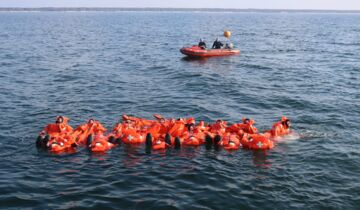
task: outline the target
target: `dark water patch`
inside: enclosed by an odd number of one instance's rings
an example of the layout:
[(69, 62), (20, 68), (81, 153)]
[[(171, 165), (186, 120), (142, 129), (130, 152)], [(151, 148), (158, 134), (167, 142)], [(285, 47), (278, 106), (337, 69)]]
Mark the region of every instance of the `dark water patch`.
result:
[(345, 42), (332, 42), (331, 44), (343, 46), (360, 46), (360, 43), (356, 42), (347, 43)]

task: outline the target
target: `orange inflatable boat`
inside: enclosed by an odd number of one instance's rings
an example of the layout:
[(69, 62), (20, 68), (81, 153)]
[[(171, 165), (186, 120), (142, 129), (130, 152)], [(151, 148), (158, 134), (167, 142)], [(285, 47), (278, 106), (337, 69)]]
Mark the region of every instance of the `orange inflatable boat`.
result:
[(191, 47), (184, 47), (180, 49), (180, 51), (181, 53), (190, 57), (199, 57), (197, 58), (205, 57), (224, 56), (236, 55), (240, 54), (240, 50), (234, 49), (204, 49), (198, 46), (195, 45)]

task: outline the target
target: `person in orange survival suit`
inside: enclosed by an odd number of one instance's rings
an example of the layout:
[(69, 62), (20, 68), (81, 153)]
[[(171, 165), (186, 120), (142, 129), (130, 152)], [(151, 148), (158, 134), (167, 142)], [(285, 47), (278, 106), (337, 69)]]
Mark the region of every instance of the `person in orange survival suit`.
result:
[(151, 148), (155, 150), (164, 149), (173, 145), (176, 149), (180, 148), (180, 147), (184, 140), (184, 132), (186, 132), (187, 127), (187, 124), (196, 122), (194, 118), (189, 118), (186, 122), (186, 124), (184, 119), (180, 118), (174, 122), (171, 120), (166, 121), (162, 120), (160, 115), (153, 116), (157, 118), (162, 122), (164, 123), (163, 130), (168, 130), (164, 137), (164, 141), (162, 141), (162, 138), (158, 138), (163, 136), (160, 135), (161, 130), (161, 126), (154, 126), (151, 130), (150, 128), (149, 132), (146, 137), (146, 147), (147, 149)]
[(104, 135), (104, 133), (103, 132), (99, 132), (97, 133), (89, 136), (87, 141), (88, 149), (92, 152), (105, 152), (110, 149), (116, 146), (121, 144), (121, 140), (113, 138), (113, 136), (111, 135)]
[(217, 146), (223, 135), (225, 135), (227, 126), (227, 122), (222, 120), (216, 120), (215, 123), (209, 126), (209, 130), (206, 133), (205, 141), (208, 147), (212, 145)]
[(112, 130), (111, 135), (112, 135), (116, 138), (122, 138), (126, 129), (135, 129), (135, 122), (133, 117), (130, 117), (126, 115), (122, 115), (122, 117), (118, 123), (116, 124)]
[(159, 132), (162, 137), (166, 137), (165, 136), (169, 131), (175, 123), (173, 120), (174, 119), (166, 119), (162, 116), (158, 114), (154, 114), (153, 116), (157, 119), (159, 124), (161, 125), (160, 128)]
[(204, 130), (202, 130), (201, 125), (199, 126), (195, 126), (195, 122), (191, 122), (193, 123), (187, 124), (187, 131), (184, 132), (182, 138), (184, 139), (183, 144), (185, 145), (198, 146), (204, 143), (205, 138), (205, 134)]
[(39, 148), (49, 148), (49, 141), (54, 141), (59, 138), (60, 139), (65, 137), (70, 134), (73, 130), (73, 129), (68, 123), (69, 119), (63, 116), (57, 116), (55, 122), (46, 126), (40, 133), (38, 137), (36, 142), (36, 146)]
[(189, 118), (187, 121), (186, 125), (186, 129), (184, 129), (183, 133), (181, 136), (181, 143), (183, 143), (185, 145), (197, 146), (203, 144), (205, 139), (205, 132), (207, 129), (205, 126), (204, 121), (200, 121), (198, 125), (195, 126), (195, 119), (193, 118)]
[(215, 135), (219, 135), (221, 136), (225, 134), (226, 133), (227, 123), (226, 121), (221, 120), (217, 120), (214, 124), (210, 125), (210, 127), (209, 131), (213, 138)]
[(134, 122), (134, 118), (126, 116), (123, 115), (123, 125), (121, 133), (122, 134), (121, 137), (122, 142), (126, 144), (135, 144), (144, 143), (145, 141), (145, 139), (142, 132), (140, 131), (140, 127), (136, 125), (136, 119)]
[(124, 114), (123, 116), (122, 114), (123, 121), (131, 121), (133, 122), (133, 126), (135, 126), (135, 128), (141, 131), (143, 131), (149, 128), (151, 125), (157, 121), (145, 119), (131, 116)]
[(271, 135), (271, 137), (277, 137), (286, 135), (290, 133), (291, 132), (290, 127), (291, 127), (291, 123), (289, 119), (284, 116), (282, 116), (281, 121), (274, 123), (271, 130), (266, 132), (266, 135)]
[(258, 131), (256, 127), (254, 125), (255, 121), (251, 119), (247, 118), (242, 118), (242, 123), (236, 124), (230, 125), (232, 126), (227, 127), (227, 132), (239, 134), (240, 136), (241, 132), (239, 133), (240, 130), (244, 132), (249, 134), (253, 134), (258, 133)]
[(117, 142), (119, 145), (121, 141), (127, 144), (134, 144), (141, 143), (141, 138), (144, 138), (139, 134), (141, 133), (139, 130), (139, 126), (136, 126), (136, 124), (137, 118), (131, 117), (123, 114), (119, 122), (113, 127), (112, 132), (108, 135), (109, 139), (109, 142), (113, 142), (111, 143)]
[(95, 121), (97, 120), (91, 118), (91, 119), (88, 120), (87, 123), (81, 125), (76, 128), (73, 133), (73, 136), (76, 140), (77, 144), (86, 144), (86, 141), (89, 136), (89, 135), (102, 133), (106, 132), (106, 128), (98, 121)]
[(195, 132), (205, 132), (209, 130), (209, 127), (205, 125), (205, 123), (202, 119), (195, 127)]
[[(171, 138), (171, 136), (168, 132), (175, 124), (172, 120), (172, 119), (167, 120), (163, 117), (160, 115), (156, 114), (152, 115), (159, 121), (155, 123), (147, 130), (146, 141), (146, 149), (149, 150), (149, 149), (158, 150), (164, 149), (169, 147), (173, 144), (175, 140)], [(170, 132), (175, 133), (175, 129)]]
[(115, 137), (113, 138), (121, 138), (123, 134), (123, 130), (125, 129), (125, 123), (123, 123), (120, 121), (117, 123), (116, 123), (112, 130), (111, 135)]
[(110, 135), (105, 135), (106, 130), (107, 130), (100, 122), (93, 119), (90, 119), (87, 124), (86, 129), (87, 129), (89, 134), (86, 141), (86, 144), (88, 148), (91, 152), (105, 152), (119, 144), (120, 142), (114, 139), (110, 138), (112, 136)]
[[(219, 134), (214, 137), (214, 145), (215, 147), (222, 146), (224, 149), (229, 150), (236, 150), (240, 148), (241, 144), (240, 145), (240, 140), (244, 132), (244, 131), (240, 129), (236, 133), (234, 132), (226, 132), (220, 136)], [(227, 128), (226, 130), (228, 130)]]
[(45, 132), (52, 137), (54, 137), (72, 132), (73, 130), (73, 129), (68, 123), (69, 119), (66, 117), (61, 116), (57, 116), (56, 119), (55, 123), (47, 125), (43, 130)]
[[(180, 118), (176, 121), (169, 131), (169, 133), (171, 136), (176, 138), (177, 136), (180, 140), (181, 145), (184, 141), (186, 136), (189, 131), (193, 134), (195, 126), (195, 119), (192, 117), (191, 117), (187, 119)], [(172, 143), (174, 143), (173, 141)]]
[(89, 119), (87, 122), (87, 123), (81, 125), (76, 128), (70, 136), (71, 136), (72, 142), (73, 140), (76, 144), (77, 145), (81, 144), (88, 145), (88, 142), (86, 141), (89, 141), (90, 137), (93, 138), (93, 135), (98, 134), (102, 134), (107, 131), (106, 130), (106, 129), (100, 122), (93, 119)]
[(185, 124), (184, 119), (180, 118), (176, 120), (171, 127), (168, 132), (171, 136), (176, 138), (177, 137), (181, 137), (186, 128)]

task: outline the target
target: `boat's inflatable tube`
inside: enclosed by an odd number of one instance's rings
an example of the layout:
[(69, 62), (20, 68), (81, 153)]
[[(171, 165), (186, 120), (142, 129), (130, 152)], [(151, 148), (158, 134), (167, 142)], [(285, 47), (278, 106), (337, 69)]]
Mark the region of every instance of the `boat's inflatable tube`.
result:
[(240, 54), (240, 50), (234, 49), (203, 49), (197, 46), (194, 46), (190, 47), (185, 47), (180, 49), (180, 51), (181, 53), (190, 57), (205, 57), (224, 56), (236, 55)]

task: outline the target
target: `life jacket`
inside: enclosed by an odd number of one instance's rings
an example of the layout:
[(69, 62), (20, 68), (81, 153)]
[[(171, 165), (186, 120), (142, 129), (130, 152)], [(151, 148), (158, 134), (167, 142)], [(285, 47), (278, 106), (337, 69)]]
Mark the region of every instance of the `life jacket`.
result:
[[(238, 135), (240, 130), (241, 130), (246, 133), (250, 134), (254, 134), (259, 132), (258, 131), (256, 127), (254, 125), (255, 121), (251, 119), (249, 119), (243, 118), (242, 121), (243, 121), (242, 123), (234, 124), (228, 127), (227, 128), (227, 132), (234, 133), (238, 133)], [(249, 122), (246, 121), (249, 120)]]
[(83, 124), (77, 127), (74, 131), (72, 135), (73, 135), (76, 140), (78, 144), (85, 144), (87, 138), (90, 132), (91, 132), (89, 128), (88, 130), (88, 126), (86, 122), (85, 124)]
[(157, 139), (161, 135), (160, 130), (161, 132), (162, 125), (159, 123), (154, 124), (151, 128), (150, 128), (147, 130), (148, 131), (146, 132), (151, 134), (153, 138)]
[(184, 131), (185, 131), (186, 127), (185, 129), (185, 124), (183, 120), (179, 120), (175, 122), (173, 126), (169, 129), (168, 133), (173, 137), (178, 137), (182, 136)]
[(189, 117), (186, 121), (186, 124), (190, 125), (188, 124), (194, 124), (195, 126), (195, 120), (192, 116), (190, 119)]
[(112, 135), (116, 138), (118, 138), (122, 136), (123, 134), (123, 130), (125, 129), (125, 125), (124, 125), (121, 123), (117, 123), (112, 130), (111, 135)]
[(72, 135), (76, 140), (77, 144), (85, 144), (87, 139), (89, 135), (94, 134), (102, 134), (106, 132), (106, 128), (99, 122), (97, 121), (92, 122), (94, 123), (85, 123), (77, 127), (74, 131)]
[(67, 134), (71, 133), (73, 130), (73, 128), (68, 124), (69, 118), (65, 117), (61, 117), (63, 118), (63, 122), (61, 123), (55, 123), (47, 125), (43, 130), (52, 137), (55, 137), (60, 135)]
[(165, 119), (162, 115), (158, 114), (153, 114), (154, 117), (159, 120), (164, 119), (165, 121)]
[(207, 133), (206, 131), (207, 129), (203, 121), (200, 121), (198, 125), (196, 125), (192, 131), (187, 130), (183, 132), (183, 135), (181, 139), (179, 140), (184, 139), (182, 144), (187, 145), (198, 146), (205, 143), (205, 137)]
[(165, 135), (173, 124), (172, 125), (171, 120), (168, 120), (166, 119), (162, 116), (158, 114), (154, 114), (153, 116), (159, 121), (155, 123), (153, 123), (153, 125), (156, 124), (160, 124), (160, 129), (159, 131), (160, 135)]
[(244, 135), (240, 142), (241, 142), (242, 146), (245, 148), (256, 150), (262, 150), (271, 149), (275, 146), (274, 145), (273, 141), (269, 139), (266, 135), (260, 134), (247, 134), (249, 135)]
[(212, 137), (215, 137), (213, 136), (218, 135), (223, 136), (226, 132), (227, 123), (224, 121), (220, 121), (222, 122), (215, 122), (214, 124), (210, 125), (210, 128), (208, 132), (206, 133)]
[(57, 152), (71, 151), (69, 150), (73, 151), (73, 145), (76, 144), (75, 138), (71, 135), (63, 135), (61, 136), (57, 136), (53, 138), (51, 138), (47, 144), (47, 146), (49, 149), (49, 151), (59, 153)]
[(235, 150), (239, 149), (240, 145), (240, 141), (237, 135), (228, 133), (224, 135), (223, 134), (221, 141), (219, 142), (218, 143), (219, 146), (223, 146), (225, 148), (223, 149), (231, 150)]
[(108, 141), (108, 137), (103, 135), (104, 134), (97, 134), (95, 135), (93, 140), (89, 146), (90, 151), (95, 152), (105, 152), (109, 150), (115, 146), (115, 145), (109, 142)]
[(238, 150), (240, 147), (240, 145), (238, 144), (235, 143), (237, 142), (229, 141), (228, 144), (223, 146), (225, 148), (223, 149), (230, 150)]
[(200, 121), (198, 125), (195, 126), (194, 132), (197, 132), (198, 133), (207, 131), (209, 128), (205, 126), (205, 125), (204, 121)]
[(49, 151), (56, 153), (58, 153), (70, 151), (74, 151), (74, 148), (71, 146), (72, 145), (67, 143), (62, 140), (58, 139), (54, 139), (50, 141), (49, 140), (48, 145)]
[(241, 129), (246, 133), (253, 134), (258, 133), (258, 131), (256, 127), (254, 126), (255, 122), (253, 119), (249, 119), (248, 123), (246, 118), (242, 118), (243, 122), (244, 123), (240, 124)]
[(236, 133), (240, 132), (238, 131), (240, 130), (244, 131), (246, 133), (250, 134), (254, 134), (258, 132), (256, 127), (251, 124), (245, 124), (242, 123), (238, 124), (234, 124), (227, 128), (227, 132)]
[(94, 134), (100, 134), (105, 133), (107, 129), (98, 121), (95, 121), (92, 130)]
[(138, 144), (146, 142), (144, 136), (139, 133), (135, 128), (131, 128), (131, 127), (123, 130), (122, 142), (126, 144)]
[(198, 146), (204, 143), (205, 135), (204, 133), (188, 132), (186, 132), (183, 138), (184, 139), (183, 142), (184, 145), (193, 146)]
[(133, 122), (135, 127), (139, 130), (148, 129), (148, 127), (149, 127), (156, 121), (152, 120), (149, 120), (141, 118), (135, 117), (124, 115), (122, 117), (124, 121), (131, 121)]
[(155, 150), (162, 150), (167, 148), (167, 146), (165, 142), (158, 139), (159, 140), (154, 140), (152, 144), (152, 149)]
[(268, 132), (270, 132), (272, 137), (275, 137), (282, 136), (286, 135), (290, 133), (290, 129), (289, 128), (285, 128), (285, 127), (282, 123), (286, 121), (287, 120), (286, 117), (282, 117), (282, 120), (279, 122), (274, 123), (271, 130)]

